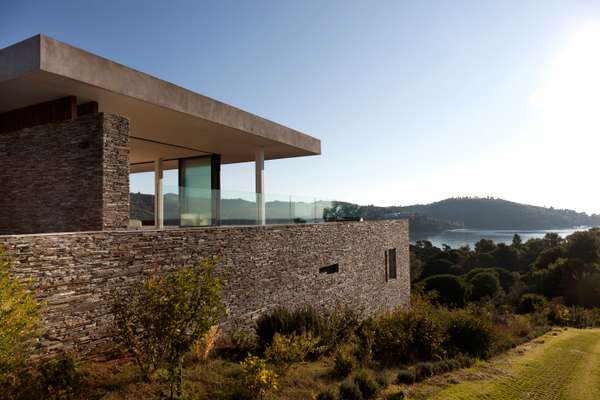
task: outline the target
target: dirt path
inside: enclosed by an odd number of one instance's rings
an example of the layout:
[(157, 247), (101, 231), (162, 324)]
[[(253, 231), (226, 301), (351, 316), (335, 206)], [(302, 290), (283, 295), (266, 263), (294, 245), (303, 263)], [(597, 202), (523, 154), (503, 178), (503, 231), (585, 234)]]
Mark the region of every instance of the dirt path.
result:
[(512, 400), (596, 400), (600, 399), (600, 330), (582, 330), (571, 329), (555, 334), (548, 334), (537, 340), (539, 344), (524, 350), (514, 352), (509, 356), (491, 362), (476, 368), (487, 371), (497, 371), (491, 375), (487, 375), (483, 380), (466, 382), (450, 386), (437, 393), (433, 398), (437, 400), (473, 400), (477, 399)]

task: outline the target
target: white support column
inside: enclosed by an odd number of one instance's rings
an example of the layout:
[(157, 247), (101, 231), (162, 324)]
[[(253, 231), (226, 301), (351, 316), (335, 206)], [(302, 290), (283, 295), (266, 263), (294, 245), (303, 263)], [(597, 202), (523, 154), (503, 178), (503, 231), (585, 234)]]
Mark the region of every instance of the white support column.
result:
[(164, 218), (163, 195), (163, 170), (162, 159), (157, 159), (155, 162), (155, 227), (158, 229), (164, 229)]
[(264, 149), (260, 148), (255, 151), (255, 183), (257, 215), (257, 224), (262, 225), (266, 224), (265, 208), (264, 189)]

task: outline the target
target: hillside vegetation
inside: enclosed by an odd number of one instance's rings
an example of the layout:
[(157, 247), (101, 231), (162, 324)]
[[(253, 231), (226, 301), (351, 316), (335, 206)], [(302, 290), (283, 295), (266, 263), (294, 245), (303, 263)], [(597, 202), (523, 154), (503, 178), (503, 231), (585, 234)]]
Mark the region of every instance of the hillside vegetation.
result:
[(451, 198), (426, 205), (415, 205), (398, 208), (398, 212), (423, 214), (438, 219), (462, 223), (465, 228), (488, 229), (557, 229), (581, 226), (600, 226), (600, 215), (595, 214), (591, 215), (566, 209), (557, 209), (528, 205), (495, 198)]

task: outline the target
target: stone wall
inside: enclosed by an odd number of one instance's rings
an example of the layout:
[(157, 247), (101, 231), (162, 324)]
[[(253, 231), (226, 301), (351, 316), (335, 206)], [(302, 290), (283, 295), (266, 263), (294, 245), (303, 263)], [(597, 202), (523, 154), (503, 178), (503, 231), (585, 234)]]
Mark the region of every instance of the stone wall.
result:
[(128, 159), (128, 122), (126, 118), (104, 114), (93, 114), (64, 122), (41, 125), (16, 131), (0, 133), (0, 234), (18, 234), (48, 232), (63, 232), (126, 228), (128, 215), (129, 170)]
[[(0, 245), (6, 248), (15, 273), (23, 279), (31, 278), (38, 296), (48, 303), (44, 318), (46, 330), (42, 345), (46, 351), (72, 350), (82, 355), (98, 354), (110, 348), (108, 327), (111, 319), (109, 293), (116, 289), (126, 290), (129, 285), (147, 275), (195, 263), (204, 257), (214, 255), (219, 258), (219, 271), (230, 275), (223, 297), (232, 319), (249, 324), (260, 313), (279, 305), (291, 307), (308, 304), (326, 307), (345, 304), (369, 314), (380, 312), (408, 303), (410, 294), (408, 224), (405, 220), (388, 221), (236, 227), (222, 227), (153, 231), (114, 231), (62, 234), (0, 236)], [(397, 248), (397, 279), (386, 279), (385, 250)], [(319, 269), (334, 264), (339, 264), (339, 273), (319, 273)]]

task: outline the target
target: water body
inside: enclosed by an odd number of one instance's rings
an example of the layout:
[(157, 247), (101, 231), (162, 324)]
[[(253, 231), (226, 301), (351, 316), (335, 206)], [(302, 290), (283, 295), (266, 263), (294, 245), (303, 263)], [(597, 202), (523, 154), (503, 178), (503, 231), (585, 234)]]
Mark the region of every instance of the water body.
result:
[(577, 228), (546, 230), (494, 230), (472, 229), (462, 229), (448, 230), (441, 233), (418, 237), (411, 238), (412, 245), (418, 240), (429, 240), (434, 246), (442, 248), (443, 243), (453, 248), (457, 248), (466, 245), (474, 248), (475, 243), (482, 239), (487, 239), (492, 240), (496, 243), (502, 243), (511, 244), (514, 233), (520, 235), (524, 242), (533, 238), (542, 238), (548, 233), (554, 232), (558, 234), (563, 238), (577, 231), (586, 230), (590, 227), (575, 227)]

